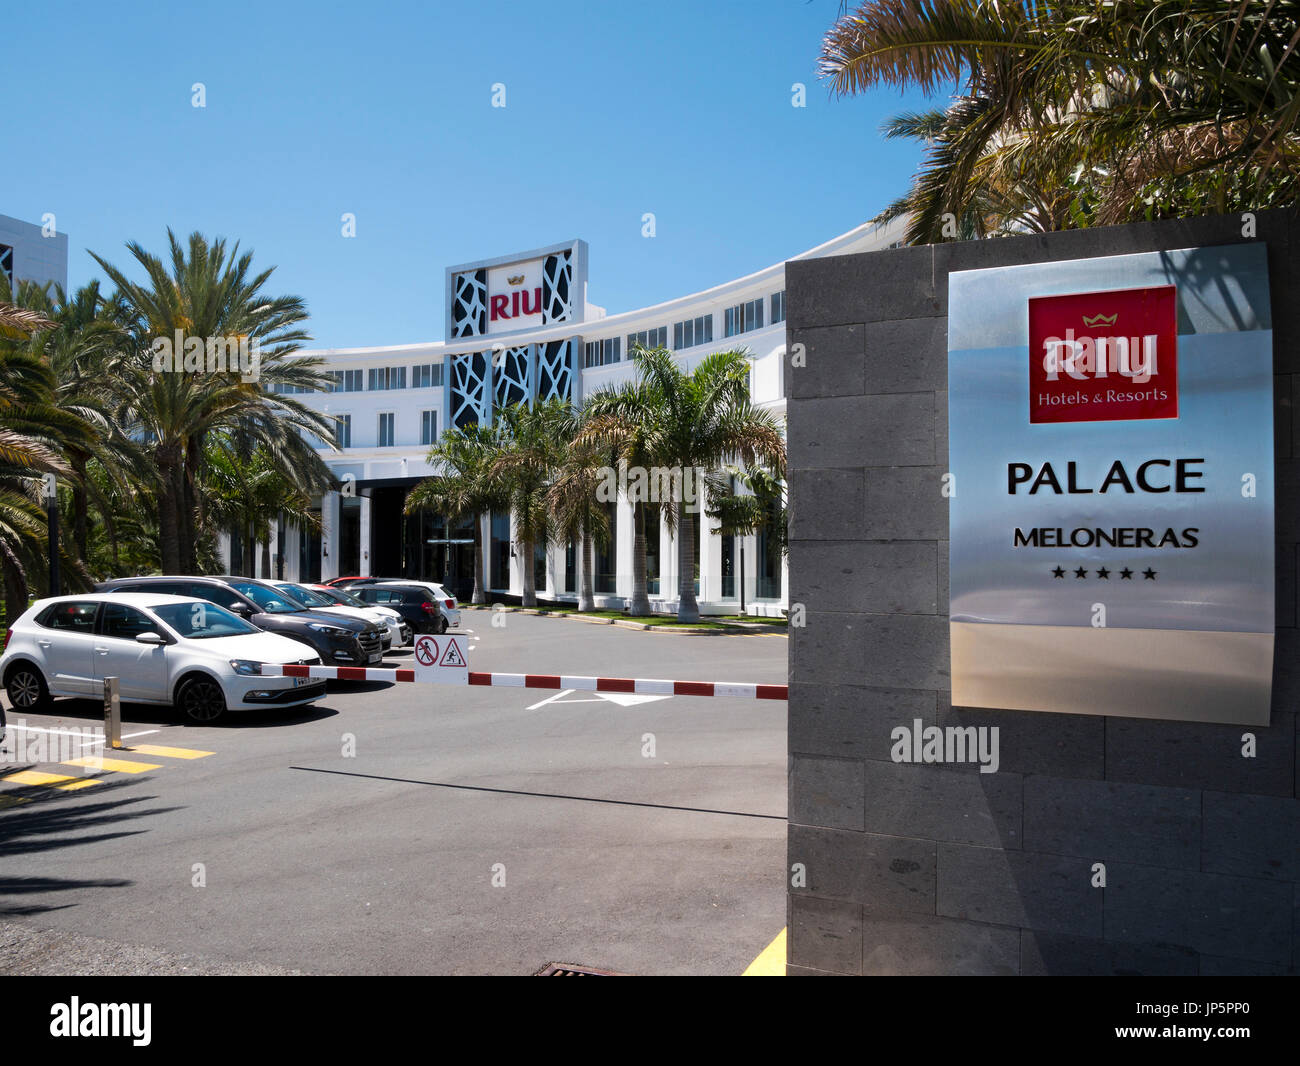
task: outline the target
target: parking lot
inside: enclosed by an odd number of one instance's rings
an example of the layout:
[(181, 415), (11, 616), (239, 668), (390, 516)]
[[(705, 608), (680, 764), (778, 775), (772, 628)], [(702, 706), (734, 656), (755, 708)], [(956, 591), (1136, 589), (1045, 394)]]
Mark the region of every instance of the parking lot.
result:
[[(94, 772), (53, 759), (37, 766), (12, 761), (21, 729), (67, 731), (103, 723), (98, 703), (59, 701), (53, 715), (11, 718), (2, 778), (27, 771), (67, 780), (71, 790), (25, 777), (0, 782), (0, 917), (46, 935), (85, 934), (126, 946), (178, 953), (206, 965), (287, 969), (310, 973), (528, 974), (555, 960), (636, 974), (739, 974), (785, 924), (786, 704), (780, 701), (375, 683), (331, 683), (327, 697), (306, 710), (230, 715), (218, 726), (187, 726), (170, 710), (125, 706), (123, 767)], [(465, 611), (473, 670), (785, 683), (786, 639), (768, 635), (680, 635), (513, 614), (498, 629), (487, 612)], [(410, 665), (410, 650), (390, 656), (385, 665)]]

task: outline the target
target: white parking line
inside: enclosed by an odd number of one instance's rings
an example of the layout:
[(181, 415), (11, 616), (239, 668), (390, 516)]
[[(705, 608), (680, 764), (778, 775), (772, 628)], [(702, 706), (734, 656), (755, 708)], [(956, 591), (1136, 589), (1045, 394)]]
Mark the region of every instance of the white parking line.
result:
[[(67, 735), (82, 738), (86, 738), (89, 729), (99, 727), (87, 727), (87, 730), (60, 730), (14, 724), (8, 724), (7, 729), (29, 732), (43, 733), (53, 735)], [(121, 739), (125, 739), (162, 732), (158, 729), (150, 729), (121, 735)], [(105, 743), (104, 738), (89, 738), (86, 743)]]
[(526, 710), (532, 710), (537, 709), (558, 699), (572, 692), (574, 690), (567, 689), (559, 692), (545, 699), (526, 708)]

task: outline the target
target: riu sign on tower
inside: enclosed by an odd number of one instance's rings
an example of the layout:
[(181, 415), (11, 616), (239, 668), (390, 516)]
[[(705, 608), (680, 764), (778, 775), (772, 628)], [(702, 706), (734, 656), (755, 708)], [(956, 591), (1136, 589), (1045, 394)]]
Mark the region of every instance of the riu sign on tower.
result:
[(952, 273), (949, 330), (951, 664), (954, 705), (1259, 724), (1269, 721), (1274, 633), (1274, 589), (1272, 333), (1264, 246), (1236, 245)]

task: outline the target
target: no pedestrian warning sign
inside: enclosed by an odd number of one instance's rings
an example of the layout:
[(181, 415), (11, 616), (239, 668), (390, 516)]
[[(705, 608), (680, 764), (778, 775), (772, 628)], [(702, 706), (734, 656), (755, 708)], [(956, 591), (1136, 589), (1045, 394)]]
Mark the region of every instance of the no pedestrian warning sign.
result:
[(468, 673), (467, 658), (463, 637), (448, 635), (437, 636), (421, 635), (415, 641), (415, 678), (416, 682), (446, 684), (468, 684)]

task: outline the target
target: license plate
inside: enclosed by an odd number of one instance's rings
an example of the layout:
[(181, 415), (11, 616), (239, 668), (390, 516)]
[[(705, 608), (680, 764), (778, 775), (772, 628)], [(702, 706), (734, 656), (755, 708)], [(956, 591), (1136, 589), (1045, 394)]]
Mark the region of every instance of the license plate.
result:
[(294, 679), (294, 687), (302, 687), (311, 683), (312, 678), (296, 677)]
[(372, 663), (376, 663), (381, 661), (382, 657), (382, 653), (374, 653), (369, 656), (368, 662)]

